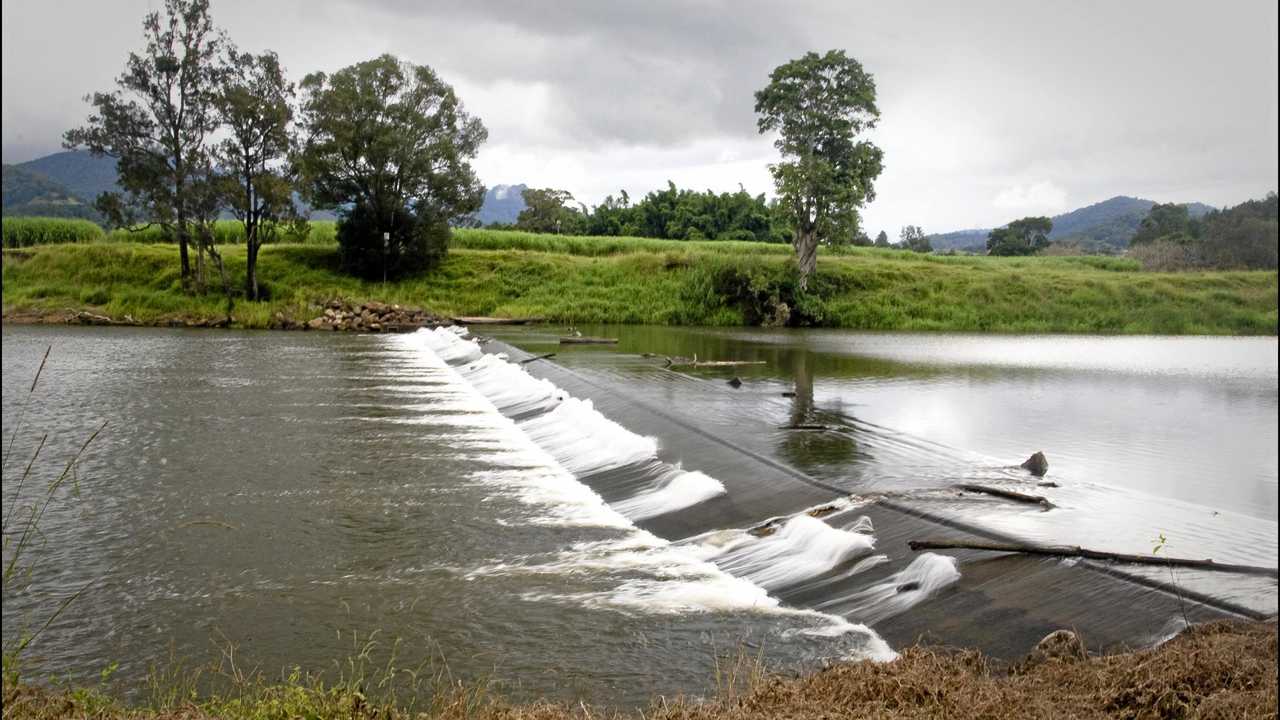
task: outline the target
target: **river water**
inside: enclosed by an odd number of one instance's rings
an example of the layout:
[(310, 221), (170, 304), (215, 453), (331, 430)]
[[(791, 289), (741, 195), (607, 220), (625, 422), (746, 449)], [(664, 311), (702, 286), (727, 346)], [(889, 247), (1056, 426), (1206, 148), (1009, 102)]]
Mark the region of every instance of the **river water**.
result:
[[(45, 540), (26, 557), (38, 563), (25, 592), (5, 596), (5, 640), (43, 621), (61, 596), (90, 586), (31, 648), (39, 667), (75, 678), (89, 678), (118, 660), (120, 685), (137, 689), (150, 666), (176, 655), (200, 663), (234, 643), (240, 660), (275, 675), (282, 669), (332, 670), (372, 637), (383, 661), (392, 643), (403, 666), (445, 666), (454, 677), (495, 680), (504, 694), (632, 705), (652, 695), (708, 692), (717, 667), (739, 652), (762, 653), (776, 668), (799, 669), (838, 658), (892, 657), (875, 623), (893, 615), (906, 618), (945, 591), (965, 569), (942, 555), (923, 555), (851, 593), (810, 602), (792, 602), (814, 579), (839, 575), (845, 583), (882, 559), (855, 506), (838, 513), (843, 521), (802, 515), (757, 538), (742, 531), (828, 497), (893, 495), (934, 511), (1032, 540), (1147, 553), (1164, 537), (1162, 552), (1275, 567), (1277, 534), (1277, 371), (1275, 338), (1093, 338), (874, 334), (829, 331), (578, 327), (581, 332), (619, 337), (618, 346), (558, 346), (562, 328), (474, 329), (534, 354), (556, 352), (555, 367), (480, 356), (481, 347), (447, 331), (397, 336), (120, 328), (4, 327), (3, 416), (6, 448), (4, 512), (21, 511), (103, 421), (108, 423), (76, 468), (74, 494), (60, 493), (41, 522)], [(1049, 458), (1053, 512), (1031, 513), (1008, 505), (959, 499), (947, 489), (959, 480), (1038, 487), (1012, 465), (1042, 449)], [(1258, 610), (1275, 611), (1275, 582), (1202, 582), (1197, 588)], [(780, 467), (811, 480), (805, 492), (778, 487), (768, 494), (740, 476), (735, 457)], [(764, 364), (716, 370), (666, 369), (662, 357), (763, 361)], [(534, 375), (564, 372), (576, 391), (599, 390), (595, 404)], [(23, 411), (32, 378), (46, 348), (53, 347), (33, 399)], [(20, 491), (21, 470), (44, 434), (49, 435)], [(822, 426), (824, 431), (787, 430), (788, 425)]]

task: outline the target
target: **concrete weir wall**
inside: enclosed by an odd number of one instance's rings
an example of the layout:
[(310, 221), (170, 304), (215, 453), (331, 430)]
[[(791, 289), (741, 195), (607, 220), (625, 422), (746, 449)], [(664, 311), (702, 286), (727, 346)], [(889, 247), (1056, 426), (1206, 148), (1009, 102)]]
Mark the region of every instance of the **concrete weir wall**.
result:
[(1150, 645), (1167, 637), (1186, 623), (1224, 617), (1258, 615), (1247, 607), (1093, 563), (975, 552), (914, 553), (906, 541), (923, 537), (979, 538), (991, 533), (933, 516), (903, 500), (858, 499), (777, 459), (752, 450), (739, 439), (771, 428), (758, 418), (735, 419), (734, 434), (711, 428), (666, 406), (548, 360), (520, 363), (535, 356), (495, 340), (478, 346), (443, 328), (424, 340), (539, 444), (550, 445), (561, 464), (639, 527), (760, 586), (787, 605), (816, 610), (868, 625), (895, 647), (918, 640), (974, 647), (1007, 660), (1025, 655), (1040, 638), (1061, 627), (1077, 630), (1091, 650)]

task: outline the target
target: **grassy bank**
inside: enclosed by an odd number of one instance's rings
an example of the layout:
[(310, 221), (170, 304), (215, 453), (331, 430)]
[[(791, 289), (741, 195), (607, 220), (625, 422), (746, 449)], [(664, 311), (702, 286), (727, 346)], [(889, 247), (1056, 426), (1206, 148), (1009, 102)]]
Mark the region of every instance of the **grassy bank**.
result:
[(296, 672), (278, 683), (264, 683), (259, 676), (238, 678), (223, 694), (193, 694), (186, 688), (158, 695), (148, 705), (130, 708), (94, 690), (51, 691), (4, 678), (4, 717), (25, 720), (53, 718), (165, 718), (249, 720), (302, 717), (327, 718), (550, 720), (639, 717), (655, 720), (744, 720), (762, 718), (946, 718), (1272, 718), (1277, 708), (1276, 624), (1271, 623), (1218, 623), (1193, 627), (1154, 650), (1087, 658), (1061, 657), (1003, 668), (976, 652), (912, 647), (891, 663), (843, 663), (797, 679), (759, 674), (757, 666), (720, 680), (718, 696), (705, 700), (655, 698), (643, 712), (627, 713), (548, 703), (514, 706), (491, 696), (483, 686), (435, 685), (428, 697), (414, 698), (416, 710), (364, 695), (357, 683), (326, 685)]
[[(879, 330), (1195, 334), (1276, 334), (1277, 273), (1266, 272), (1146, 273), (1125, 259), (1088, 257), (944, 257), (862, 247), (824, 253), (810, 293), (796, 294), (789, 247), (759, 243), (669, 241), (644, 239), (558, 237), (494, 231), (459, 231), (447, 260), (437, 269), (420, 277), (386, 284), (364, 282), (338, 273), (336, 247), (331, 243), (279, 244), (263, 248), (258, 275), (271, 297), (263, 303), (236, 302), (232, 320), (242, 327), (269, 327), (277, 313), (302, 322), (319, 314), (314, 305), (335, 297), (419, 306), (443, 315), (537, 316), (556, 322), (592, 322), (727, 325), (755, 324), (777, 315), (783, 303), (796, 319), (817, 326)], [(6, 317), (84, 309), (148, 324), (170, 318), (222, 318), (226, 304), (217, 287), (196, 298), (180, 293), (176, 247), (162, 244), (104, 242), (39, 246), (5, 251), (3, 298)], [(244, 278), (244, 251), (238, 245), (221, 248), (235, 282)]]

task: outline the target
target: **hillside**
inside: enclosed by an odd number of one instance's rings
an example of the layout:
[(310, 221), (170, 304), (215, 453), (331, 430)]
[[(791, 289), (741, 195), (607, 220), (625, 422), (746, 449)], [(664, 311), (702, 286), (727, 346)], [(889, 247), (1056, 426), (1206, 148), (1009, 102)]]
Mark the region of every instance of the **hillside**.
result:
[[(1155, 202), (1150, 200), (1125, 196), (1117, 196), (1104, 201), (1052, 217), (1053, 229), (1049, 236), (1052, 241), (1074, 243), (1095, 249), (1121, 249), (1126, 247)], [(931, 235), (929, 240), (935, 249), (983, 250), (990, 228), (955, 231)], [(1211, 206), (1198, 202), (1186, 203), (1192, 217), (1200, 217), (1213, 210)]]
[(73, 195), (90, 204), (103, 192), (117, 190), (116, 160), (105, 157), (93, 157), (88, 151), (67, 151), (53, 154), (22, 163), (16, 166), (42, 175), (62, 185)]
[(19, 165), (3, 165), (3, 214), (10, 216), (36, 216), (78, 218), (96, 220), (100, 217), (94, 208), (70, 192), (66, 186), (40, 173)]

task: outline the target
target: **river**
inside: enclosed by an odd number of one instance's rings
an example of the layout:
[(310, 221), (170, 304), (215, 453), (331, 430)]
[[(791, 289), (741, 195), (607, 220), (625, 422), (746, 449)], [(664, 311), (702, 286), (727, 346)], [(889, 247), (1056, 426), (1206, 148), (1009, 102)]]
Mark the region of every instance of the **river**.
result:
[[(373, 637), (380, 662), (395, 644), (399, 664), (494, 680), (504, 694), (633, 706), (654, 695), (711, 691), (717, 665), (745, 650), (788, 670), (836, 659), (892, 656), (877, 622), (919, 616), (966, 570), (940, 556), (895, 557), (889, 598), (875, 594), (885, 579), (849, 584), (885, 552), (851, 505), (844, 523), (798, 515), (756, 542), (742, 528), (813, 505), (809, 498), (890, 495), (1017, 537), (1127, 552), (1160, 552), (1275, 567), (1277, 527), (1277, 378), (1275, 338), (1034, 337), (635, 327), (579, 327), (580, 332), (619, 337), (617, 346), (558, 346), (562, 328), (473, 328), (515, 348), (557, 357), (520, 366), (504, 362), (446, 331), (401, 336), (106, 328), (4, 327), (3, 441), (16, 437), (4, 474), (5, 514), (33, 500), (98, 426), (107, 423), (76, 468), (74, 494), (60, 494), (40, 524), (46, 540), (26, 557), (37, 562), (28, 590), (5, 598), (5, 639), (43, 620), (59, 597), (89, 587), (31, 648), (41, 670), (87, 679), (114, 661), (124, 691), (139, 689), (150, 665), (177, 656), (201, 663), (235, 643), (241, 661), (273, 674), (290, 667), (330, 671)], [(1039, 512), (955, 496), (950, 485), (962, 480), (1039, 487), (1013, 466), (1037, 449), (1047, 453), (1054, 511)], [(1187, 587), (1274, 613), (1275, 581), (1229, 583), (1186, 577)], [(754, 491), (740, 458), (806, 478), (806, 490)], [(730, 369), (666, 369), (664, 356), (764, 362)], [(853, 593), (814, 599), (813, 579), (837, 576)], [(48, 441), (19, 497), (21, 470), (45, 432)], [(35, 368), (53, 346), (30, 406), (23, 410)]]

